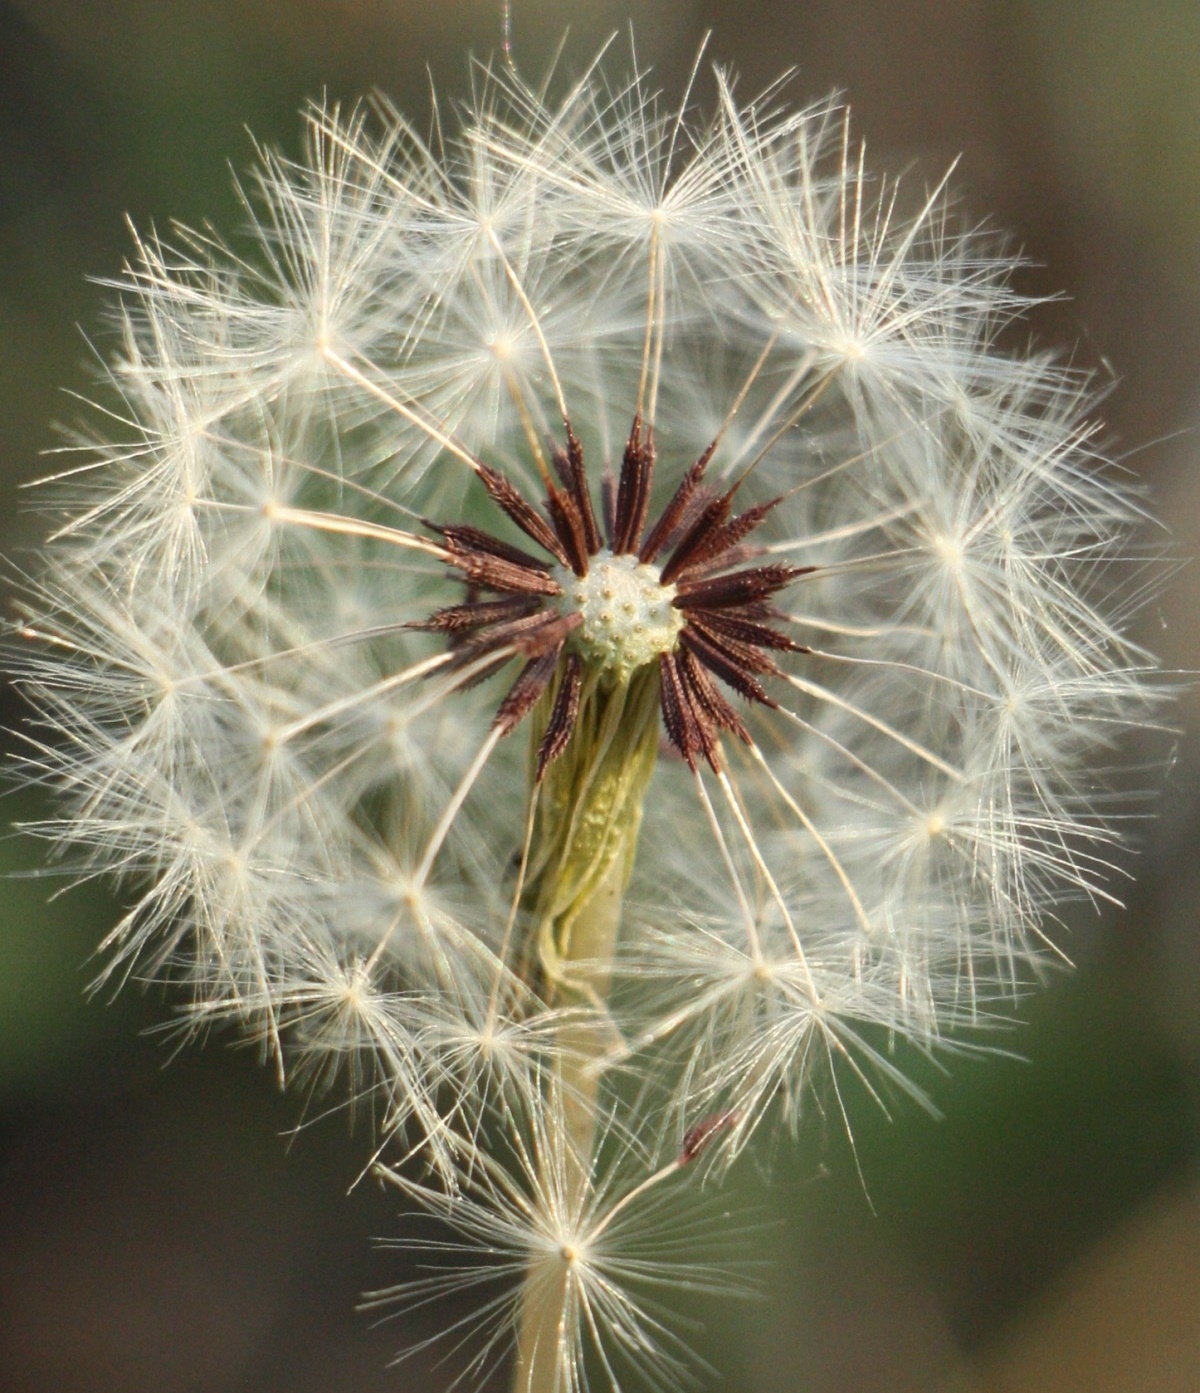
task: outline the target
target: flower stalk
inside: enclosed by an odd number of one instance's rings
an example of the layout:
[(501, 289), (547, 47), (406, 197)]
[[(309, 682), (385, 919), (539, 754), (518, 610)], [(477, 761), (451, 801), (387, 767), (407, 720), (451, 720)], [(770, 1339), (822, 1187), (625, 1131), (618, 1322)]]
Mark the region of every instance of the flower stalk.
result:
[[(658, 671), (651, 664), (616, 682), (593, 668), (584, 675), (574, 733), (562, 757), (550, 765), (537, 792), (535, 835), (530, 854), (529, 911), (539, 975), (550, 1004), (571, 1008), (557, 1031), (553, 1087), (560, 1097), (565, 1128), (569, 1203), (582, 1206), (590, 1184), (602, 1074), (599, 1063), (611, 1050), (616, 1030), (607, 1006), (624, 896), (633, 871), (645, 797), (655, 765), (659, 732)], [(513, 1378), (513, 1393), (561, 1393), (564, 1377), (565, 1326), (574, 1300), (574, 1256), (566, 1251), (560, 1269), (547, 1275), (541, 1264), (532, 1266), (521, 1297)], [(535, 759), (559, 693), (550, 691), (535, 714), (532, 733)]]

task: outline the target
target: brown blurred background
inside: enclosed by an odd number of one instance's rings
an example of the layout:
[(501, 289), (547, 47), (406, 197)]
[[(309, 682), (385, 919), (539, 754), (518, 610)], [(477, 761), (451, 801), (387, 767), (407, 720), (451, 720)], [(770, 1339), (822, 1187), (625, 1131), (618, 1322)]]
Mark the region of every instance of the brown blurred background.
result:
[[(1001, 1059), (952, 1059), (925, 1079), (945, 1120), (900, 1105), (890, 1122), (863, 1099), (853, 1104), (857, 1167), (836, 1123), (813, 1114), (805, 1141), (745, 1168), (731, 1198), (755, 1208), (774, 1261), (763, 1298), (742, 1309), (698, 1309), (700, 1344), (733, 1393), (1108, 1393), (1200, 1390), (1200, 776), (1195, 693), (1179, 703), (1179, 734), (1136, 750), (1163, 794), (1139, 832), (1138, 881), (1123, 913), (1078, 914), (1069, 927), (1078, 970), (1030, 1002)], [(173, 1050), (150, 1028), (170, 1018), (170, 1001), (128, 994), (111, 1007), (85, 997), (89, 954), (116, 911), (102, 890), (82, 889), (50, 901), (57, 882), (25, 877), (0, 884), (0, 1389), (8, 1393), (338, 1393), (443, 1388), (450, 1376), (427, 1362), (385, 1368), (396, 1347), (430, 1326), (372, 1326), (353, 1310), (358, 1291), (400, 1279), (396, 1255), (372, 1250), (369, 1237), (396, 1232), (395, 1203), (364, 1185), (345, 1197), (365, 1146), (339, 1115), (288, 1140), (297, 1112), (248, 1050)], [(1195, 556), (1200, 539), (1200, 10), (1196, 0), (570, 0), (514, 0), (517, 62), (537, 75), (569, 22), (566, 64), (580, 66), (603, 36), (633, 18), (639, 55), (676, 92), (706, 28), (749, 94), (794, 64), (796, 100), (844, 88), (877, 166), (934, 176), (961, 153), (956, 183), (969, 209), (1012, 231), (1033, 262), (1026, 288), (1068, 296), (1039, 314), (1034, 331), (1114, 378), (1107, 412), (1115, 448), (1146, 483), (1178, 557)], [(297, 149), (299, 104), (323, 90), (349, 98), (378, 86), (415, 114), (428, 111), (429, 72), (444, 96), (465, 90), (467, 55), (497, 48), (500, 0), (0, 0), (0, 550), (18, 562), (42, 525), (20, 511), (19, 486), (44, 468), (38, 457), (89, 381), (85, 335), (97, 325), (104, 295), (85, 278), (117, 273), (129, 240), (122, 221), (239, 223), (227, 169), (250, 163), (249, 136)], [(1200, 669), (1199, 571), (1191, 564), (1145, 613), (1144, 637), (1171, 669)], [(0, 863), (33, 868), (38, 852), (12, 838), (0, 843)], [(37, 814), (36, 800), (11, 796), (3, 809), (13, 818)], [(17, 704), (1, 689), (4, 725), (17, 721)]]

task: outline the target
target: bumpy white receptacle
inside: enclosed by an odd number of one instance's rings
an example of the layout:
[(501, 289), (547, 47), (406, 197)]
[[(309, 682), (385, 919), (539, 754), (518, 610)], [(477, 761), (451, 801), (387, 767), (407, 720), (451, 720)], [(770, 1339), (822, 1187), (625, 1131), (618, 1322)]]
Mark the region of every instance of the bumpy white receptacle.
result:
[(581, 578), (562, 568), (556, 576), (563, 587), (562, 611), (580, 613), (584, 621), (575, 632), (574, 644), (584, 660), (617, 682), (626, 682), (634, 671), (673, 650), (685, 621), (682, 611), (674, 607), (675, 586), (662, 584), (660, 567), (641, 563), (635, 554), (615, 555), (606, 548), (592, 558), (587, 575)]

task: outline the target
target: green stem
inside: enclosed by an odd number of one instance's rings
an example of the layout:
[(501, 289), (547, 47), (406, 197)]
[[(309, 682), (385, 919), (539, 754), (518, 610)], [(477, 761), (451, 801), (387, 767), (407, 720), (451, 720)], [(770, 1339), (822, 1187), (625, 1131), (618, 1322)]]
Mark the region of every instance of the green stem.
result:
[[(596, 1065), (613, 1044), (614, 1027), (607, 1008), (625, 890), (633, 868), (644, 797), (656, 760), (658, 732), (658, 668), (648, 667), (637, 672), (629, 683), (608, 687), (592, 679), (585, 687), (572, 740), (560, 760), (551, 765), (541, 791), (531, 864), (537, 868), (527, 899), (537, 930), (536, 946), (548, 1005), (572, 1008), (557, 1035), (555, 1088), (562, 1101), (566, 1192), (560, 1197), (567, 1215), (580, 1215), (586, 1206), (597, 1129), (601, 1072)], [(567, 1393), (563, 1355), (572, 1345), (564, 1323), (576, 1317), (572, 1263), (565, 1255), (560, 1267), (548, 1271), (543, 1258), (530, 1271), (521, 1296), (513, 1393)]]
[[(598, 1013), (582, 1014), (561, 1028), (558, 1076), (568, 1143), (566, 1148), (568, 1193), (563, 1197), (568, 1213), (577, 1213), (585, 1202), (596, 1129), (600, 1073), (588, 1064), (602, 1055), (610, 1042), (611, 1029)], [(574, 1279), (571, 1263), (564, 1261), (551, 1280), (539, 1264), (538, 1280), (527, 1279), (522, 1293), (512, 1393), (565, 1393), (559, 1349), (565, 1347), (563, 1325), (573, 1306), (570, 1285)], [(578, 945), (579, 957), (595, 964), (612, 961), (619, 930), (627, 867), (619, 859), (573, 925), (572, 944)], [(609, 973), (594, 969), (588, 974), (588, 985), (601, 1001), (608, 995)]]

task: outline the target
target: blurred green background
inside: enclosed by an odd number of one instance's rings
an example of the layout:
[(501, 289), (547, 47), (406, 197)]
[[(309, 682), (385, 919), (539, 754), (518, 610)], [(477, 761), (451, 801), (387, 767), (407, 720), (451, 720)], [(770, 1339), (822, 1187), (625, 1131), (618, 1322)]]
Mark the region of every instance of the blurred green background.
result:
[[(901, 1104), (890, 1121), (863, 1100), (854, 1105), (855, 1158), (836, 1120), (813, 1115), (805, 1141), (743, 1169), (734, 1199), (758, 1207), (773, 1265), (762, 1299), (742, 1309), (701, 1311), (700, 1344), (735, 1393), (900, 1393), (909, 1390), (1193, 1392), (1200, 1387), (1200, 777), (1195, 730), (1200, 701), (1184, 694), (1177, 741), (1147, 741), (1148, 781), (1165, 789), (1146, 822), (1126, 911), (1075, 916), (1068, 945), (1080, 968), (1031, 1001), (1000, 1059), (953, 1059), (926, 1079), (945, 1120)], [(288, 1141), (297, 1113), (250, 1052), (216, 1045), (178, 1055), (152, 1028), (170, 1018), (170, 1002), (129, 993), (110, 1006), (85, 996), (89, 955), (116, 911), (104, 892), (29, 876), (0, 882), (0, 1388), (12, 1393), (343, 1393), (443, 1387), (447, 1376), (424, 1365), (384, 1366), (416, 1327), (373, 1327), (353, 1310), (358, 1291), (398, 1279), (395, 1255), (371, 1250), (368, 1237), (395, 1232), (394, 1203), (354, 1181), (363, 1143), (339, 1116)], [(1115, 377), (1107, 411), (1116, 448), (1144, 482), (1181, 558), (1200, 541), (1200, 7), (1195, 0), (741, 0), (514, 0), (517, 62), (537, 75), (569, 23), (566, 64), (580, 66), (603, 36), (633, 18), (639, 55), (676, 92), (708, 27), (715, 57), (736, 67), (748, 94), (794, 64), (796, 100), (844, 88), (876, 166), (935, 174), (961, 153), (957, 185), (970, 209), (1013, 231), (1034, 263), (1025, 287), (1068, 296), (1040, 312), (1033, 331)], [(351, 98), (378, 86), (414, 114), (427, 112), (430, 76), (446, 97), (465, 90), (468, 55), (497, 48), (500, 0), (7, 0), (0, 7), (0, 547), (18, 566), (45, 524), (22, 508), (20, 485), (46, 467), (38, 458), (89, 382), (87, 335), (99, 325), (105, 294), (86, 278), (117, 274), (129, 243), (124, 221), (239, 223), (228, 171), (250, 163), (250, 136), (297, 150), (297, 107), (317, 93)], [(1145, 639), (1173, 670), (1200, 669), (1200, 577), (1192, 564), (1145, 614)], [(38, 851), (14, 837), (0, 843), (4, 868), (30, 871)], [(36, 799), (8, 797), (10, 818), (36, 816)], [(12, 693), (0, 688), (4, 726), (20, 720)]]

